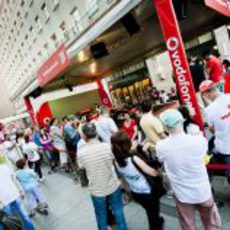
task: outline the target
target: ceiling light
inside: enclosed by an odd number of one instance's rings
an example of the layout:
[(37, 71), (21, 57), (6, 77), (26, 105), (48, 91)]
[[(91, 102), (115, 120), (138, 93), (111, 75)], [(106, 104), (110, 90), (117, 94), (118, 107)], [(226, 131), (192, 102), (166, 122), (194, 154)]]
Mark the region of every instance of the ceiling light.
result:
[(84, 51), (83, 50), (79, 52), (78, 55), (78, 61), (81, 62), (85, 61), (86, 59), (86, 55)]
[(95, 74), (96, 72), (97, 66), (96, 62), (95, 62), (91, 64), (90, 67), (91, 73)]

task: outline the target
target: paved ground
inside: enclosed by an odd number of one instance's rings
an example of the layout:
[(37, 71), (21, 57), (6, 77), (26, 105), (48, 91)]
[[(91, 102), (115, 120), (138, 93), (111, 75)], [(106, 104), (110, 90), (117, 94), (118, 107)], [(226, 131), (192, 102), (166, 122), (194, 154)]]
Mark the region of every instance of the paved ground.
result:
[[(45, 193), (49, 202), (50, 210), (49, 216), (40, 216), (38, 213), (34, 219), (38, 230), (76, 230), (80, 229), (89, 230), (96, 230), (96, 222), (89, 194), (86, 188), (81, 188), (79, 184), (75, 184), (69, 176), (56, 173), (51, 175), (46, 175), (46, 180), (42, 185), (43, 190)], [(141, 207), (134, 203), (130, 203), (125, 208), (125, 213), (129, 230), (148, 230), (147, 221), (144, 212)], [(223, 222), (223, 230), (230, 230), (230, 220), (229, 216), (230, 210), (230, 187), (221, 179), (217, 178), (214, 182), (215, 186), (218, 187), (218, 196), (227, 203), (220, 210), (221, 215)], [(179, 228), (174, 205), (173, 200), (167, 198), (163, 198), (162, 203), (162, 213), (166, 221), (165, 230), (179, 230)], [(198, 218), (197, 225), (197, 229), (202, 229)]]

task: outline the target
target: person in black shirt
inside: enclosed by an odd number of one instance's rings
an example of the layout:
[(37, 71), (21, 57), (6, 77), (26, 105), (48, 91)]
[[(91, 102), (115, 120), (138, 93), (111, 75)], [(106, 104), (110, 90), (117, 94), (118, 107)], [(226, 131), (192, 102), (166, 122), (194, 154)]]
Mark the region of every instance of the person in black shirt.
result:
[(189, 63), (190, 71), (192, 76), (193, 84), (194, 82), (195, 91), (198, 92), (199, 92), (199, 89), (200, 83), (206, 79), (204, 70), (204, 66), (201, 63), (199, 59), (200, 58), (196, 58), (194, 62), (191, 57), (188, 59)]

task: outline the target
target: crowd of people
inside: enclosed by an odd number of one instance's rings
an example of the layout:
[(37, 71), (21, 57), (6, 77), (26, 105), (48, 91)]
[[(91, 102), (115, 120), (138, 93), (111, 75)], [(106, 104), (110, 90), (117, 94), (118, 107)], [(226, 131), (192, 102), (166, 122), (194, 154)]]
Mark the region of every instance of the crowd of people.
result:
[[(0, 127), (0, 207), (3, 216), (10, 217), (17, 213), (24, 226), (25, 230), (31, 230), (35, 229), (32, 219), (37, 212), (43, 215), (48, 215), (48, 203), (43, 193), (40, 185), (45, 179), (43, 166), (47, 165), (49, 169), (48, 174), (62, 171), (69, 173), (85, 170), (89, 188), (99, 230), (106, 230), (109, 223), (108, 212), (113, 216), (118, 230), (126, 230), (128, 225), (124, 215), (122, 193), (127, 193), (137, 203), (142, 206), (146, 213), (150, 230), (162, 230), (164, 225), (164, 219), (160, 214), (160, 203), (161, 197), (170, 192), (175, 201), (180, 225), (183, 230), (195, 230), (194, 209), (199, 211), (204, 229), (210, 230), (221, 229), (221, 220), (214, 199), (205, 160), (207, 154), (212, 155), (211, 160), (230, 165), (230, 94), (224, 94), (220, 92), (220, 82), (215, 77), (217, 70), (213, 73), (211, 69), (214, 64), (209, 63), (209, 74), (214, 76), (206, 81), (204, 76), (195, 89), (208, 103), (205, 109), (205, 114), (210, 130), (213, 134), (213, 138), (209, 141), (190, 115), (189, 107), (182, 106), (178, 109), (167, 109), (158, 116), (155, 115), (152, 104), (150, 100), (143, 100), (138, 108), (122, 110), (118, 113), (113, 109), (109, 110), (105, 105), (97, 109), (98, 114), (90, 121), (83, 117), (77, 118), (71, 115), (60, 120), (53, 118), (46, 127), (30, 127), (15, 134), (6, 134), (2, 125)], [(164, 102), (166, 95), (161, 100), (155, 89), (152, 96)], [(0, 230), (7, 229), (1, 217), (0, 222)], [(227, 181), (230, 185), (230, 170), (226, 170)], [(25, 210), (23, 199), (27, 200)]]

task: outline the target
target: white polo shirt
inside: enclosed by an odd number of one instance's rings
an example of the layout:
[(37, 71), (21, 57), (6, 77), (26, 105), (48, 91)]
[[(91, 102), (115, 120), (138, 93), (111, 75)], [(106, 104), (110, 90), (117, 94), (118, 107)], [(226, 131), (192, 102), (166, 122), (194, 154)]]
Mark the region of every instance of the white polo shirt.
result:
[(217, 151), (218, 152), (222, 154), (230, 155), (230, 95), (225, 94), (227, 95), (222, 95), (209, 105), (205, 110), (207, 117), (209, 125), (213, 127), (214, 128), (215, 136), (215, 147)]
[(208, 177), (206, 167), (204, 163), (204, 157), (207, 152), (208, 148), (208, 143), (206, 139), (201, 135), (192, 135), (183, 133), (181, 134), (173, 135), (163, 140), (158, 141), (156, 145), (156, 151), (160, 161), (164, 162), (165, 169), (176, 197), (180, 201), (184, 203), (195, 204), (201, 203), (207, 201), (212, 196), (210, 183)]
[(102, 139), (103, 142), (110, 143), (111, 136), (118, 131), (118, 129), (113, 119), (109, 117), (103, 116), (101, 116), (95, 123), (97, 131), (98, 136)]

